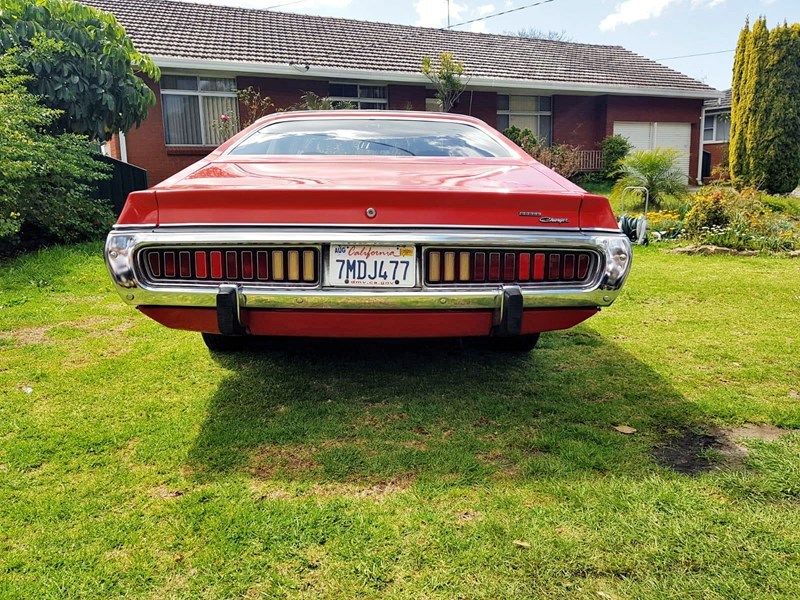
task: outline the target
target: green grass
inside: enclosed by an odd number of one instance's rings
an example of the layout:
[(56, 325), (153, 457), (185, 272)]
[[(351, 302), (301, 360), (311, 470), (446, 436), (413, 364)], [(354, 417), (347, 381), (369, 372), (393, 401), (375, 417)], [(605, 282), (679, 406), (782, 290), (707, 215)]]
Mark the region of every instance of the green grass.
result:
[[(657, 463), (652, 450), (676, 436), (754, 421), (800, 428), (800, 261), (780, 258), (682, 257), (653, 248), (636, 248), (634, 270), (623, 295), (613, 307), (574, 330), (543, 335), (540, 347), (528, 356), (498, 355), (476, 346), (453, 343), (292, 343), (272, 352), (212, 357), (197, 335), (164, 329), (126, 306), (112, 293), (97, 245), (53, 249), (0, 264), (0, 597), (55, 597), (486, 598), (624, 598), (795, 598), (800, 596), (800, 434), (792, 433), (775, 442), (748, 442), (750, 454), (742, 463), (687, 476)], [(622, 423), (638, 429), (626, 436), (611, 428)]]

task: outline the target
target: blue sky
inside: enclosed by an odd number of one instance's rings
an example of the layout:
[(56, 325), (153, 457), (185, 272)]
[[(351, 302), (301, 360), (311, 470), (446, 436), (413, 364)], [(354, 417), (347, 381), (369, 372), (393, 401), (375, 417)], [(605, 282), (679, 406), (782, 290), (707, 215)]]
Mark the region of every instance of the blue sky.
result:
[[(729, 52), (682, 58), (675, 57), (732, 50), (745, 19), (766, 15), (770, 26), (783, 21), (800, 22), (800, 0), (549, 0), (547, 3), (464, 26), (459, 29), (498, 33), (526, 28), (565, 31), (572, 41), (601, 44), (617, 44), (674, 68), (719, 89), (730, 88), (733, 53)], [(447, 0), (305, 0), (272, 10), (288, 11), (403, 24), (442, 27), (447, 25)], [(449, 0), (451, 23), (457, 23), (531, 4), (537, 0)], [(191, 0), (189, 1), (267, 9), (293, 0)]]

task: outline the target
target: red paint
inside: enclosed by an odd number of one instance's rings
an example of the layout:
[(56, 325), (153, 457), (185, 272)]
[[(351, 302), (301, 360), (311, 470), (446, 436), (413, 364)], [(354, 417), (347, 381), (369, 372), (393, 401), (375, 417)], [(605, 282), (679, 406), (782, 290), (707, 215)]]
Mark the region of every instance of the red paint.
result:
[[(493, 311), (367, 311), (303, 310), (297, 311), (275, 310), (254, 310), (242, 309), (242, 319), (252, 335), (306, 337), (401, 338), (450, 337), (475, 337), (489, 335), (492, 329)], [(138, 309), (147, 316), (168, 327), (185, 330), (218, 333), (216, 310), (212, 308), (184, 308), (143, 306)], [(564, 329), (574, 326), (595, 314), (597, 309), (564, 310), (560, 309), (528, 310), (524, 312), (522, 333), (532, 333)]]
[(585, 194), (582, 199), (580, 210), (580, 227), (584, 229), (589, 228), (596, 228), (618, 230), (618, 224), (608, 201), (605, 197), (597, 195)]
[(158, 209), (156, 197), (156, 193), (150, 190), (132, 192), (128, 196), (122, 211), (117, 221), (117, 224), (157, 224), (158, 216)]

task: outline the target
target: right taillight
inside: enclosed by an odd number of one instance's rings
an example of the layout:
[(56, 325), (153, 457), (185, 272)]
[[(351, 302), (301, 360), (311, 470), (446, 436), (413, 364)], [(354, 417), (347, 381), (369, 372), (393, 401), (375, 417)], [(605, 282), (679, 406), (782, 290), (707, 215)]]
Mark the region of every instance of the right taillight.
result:
[(484, 249), (477, 250), (467, 249), (456, 250), (432, 248), (425, 251), (425, 284), (436, 285), (510, 283), (529, 285), (539, 283), (582, 283), (590, 280), (598, 259), (594, 253), (583, 251), (557, 251), (551, 250), (531, 251)]

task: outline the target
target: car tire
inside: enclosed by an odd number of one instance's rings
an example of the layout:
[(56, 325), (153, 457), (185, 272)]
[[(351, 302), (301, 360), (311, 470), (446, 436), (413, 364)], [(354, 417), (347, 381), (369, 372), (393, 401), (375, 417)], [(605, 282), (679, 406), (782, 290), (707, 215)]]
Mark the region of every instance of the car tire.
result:
[(201, 334), (204, 342), (209, 350), (213, 352), (233, 352), (245, 349), (246, 336), (228, 336), (204, 332)]
[(539, 332), (534, 334), (528, 334), (511, 337), (502, 337), (492, 338), (491, 343), (492, 348), (497, 351), (522, 353), (532, 351), (537, 344), (540, 336)]

